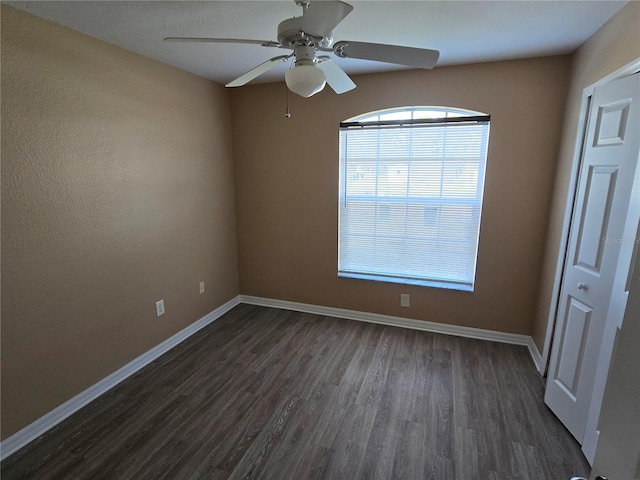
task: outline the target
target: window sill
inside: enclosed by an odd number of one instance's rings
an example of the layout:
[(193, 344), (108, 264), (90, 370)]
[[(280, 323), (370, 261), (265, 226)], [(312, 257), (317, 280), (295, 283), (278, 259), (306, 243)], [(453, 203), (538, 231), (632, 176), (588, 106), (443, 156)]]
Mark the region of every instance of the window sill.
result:
[(403, 278), (392, 277), (369, 274), (364, 274), (343, 272), (339, 272), (338, 277), (382, 282), (403, 284), (436, 288), (461, 291), (472, 292), (474, 291), (473, 286), (432, 280), (426, 280)]

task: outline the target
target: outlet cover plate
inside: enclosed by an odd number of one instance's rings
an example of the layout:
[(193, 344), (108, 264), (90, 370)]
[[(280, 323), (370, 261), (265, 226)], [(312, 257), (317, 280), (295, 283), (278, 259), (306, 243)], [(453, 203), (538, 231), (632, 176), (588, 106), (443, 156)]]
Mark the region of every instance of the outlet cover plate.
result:
[(410, 295), (408, 294), (400, 294), (400, 303), (401, 307), (409, 307), (410, 305)]
[(164, 300), (162, 299), (155, 303), (156, 309), (156, 313), (157, 317), (158, 317), (164, 314), (165, 312)]

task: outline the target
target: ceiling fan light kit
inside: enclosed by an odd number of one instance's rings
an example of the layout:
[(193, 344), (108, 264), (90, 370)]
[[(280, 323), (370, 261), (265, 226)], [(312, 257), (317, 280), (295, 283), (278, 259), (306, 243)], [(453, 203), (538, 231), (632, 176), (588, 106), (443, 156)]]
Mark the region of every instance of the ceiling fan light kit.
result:
[(314, 64), (300, 64), (287, 71), (285, 75), (285, 82), (289, 90), (303, 97), (308, 98), (324, 89), (326, 82), (326, 76), (324, 72)]
[(295, 57), (295, 66), (285, 73), (285, 82), (288, 89), (301, 96), (307, 98), (322, 90), (327, 83), (338, 95), (352, 90), (356, 85), (341, 68), (326, 55), (318, 56), (317, 52), (327, 52), (343, 58), (354, 58), (398, 64), (418, 68), (434, 68), (440, 53), (435, 50), (362, 42), (340, 41), (334, 44), (332, 30), (354, 9), (350, 4), (337, 0), (317, 0), (312, 2), (307, 0), (294, 0), (303, 10), (303, 15), (283, 20), (278, 27), (278, 41), (219, 38), (167, 37), (164, 41), (183, 42), (231, 43), (257, 44), (263, 47), (290, 49), (294, 51), (289, 55), (278, 56), (266, 61), (234, 80), (226, 84), (227, 87), (238, 87), (248, 83), (291, 57)]

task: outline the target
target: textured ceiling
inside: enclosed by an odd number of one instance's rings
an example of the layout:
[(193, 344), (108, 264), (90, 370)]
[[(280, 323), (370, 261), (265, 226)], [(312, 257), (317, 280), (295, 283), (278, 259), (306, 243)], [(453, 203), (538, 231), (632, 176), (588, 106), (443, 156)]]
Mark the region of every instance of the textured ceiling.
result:
[[(364, 41), (436, 49), (441, 53), (438, 65), (460, 64), (569, 53), (579, 46), (623, 6), (627, 1), (598, 0), (544, 1), (529, 0), (513, 1), (415, 1), (349, 1), (355, 8), (333, 32), (335, 40)], [(241, 75), (263, 61), (288, 51), (254, 45), (167, 43), (161, 40), (168, 36), (228, 37), (267, 40), (276, 40), (278, 22), (301, 14), (303, 10), (290, 0), (238, 1), (184, 1), (48, 1), (6, 2), (14, 6), (105, 41), (224, 84)], [(350, 74), (401, 69), (395, 65), (359, 60), (336, 59), (337, 63)], [(253, 82), (281, 81), (288, 66), (283, 64)]]

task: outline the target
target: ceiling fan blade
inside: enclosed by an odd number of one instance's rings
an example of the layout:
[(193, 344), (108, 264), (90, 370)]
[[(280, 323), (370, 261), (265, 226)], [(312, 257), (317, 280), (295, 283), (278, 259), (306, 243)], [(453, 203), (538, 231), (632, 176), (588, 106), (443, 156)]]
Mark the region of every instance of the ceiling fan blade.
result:
[(217, 38), (195, 37), (166, 37), (163, 41), (170, 42), (179, 42), (202, 43), (228, 43), (251, 44), (256, 44), (269, 47), (282, 47), (278, 42), (265, 40), (238, 39), (228, 38)]
[(439, 57), (439, 51), (427, 49), (362, 42), (344, 41), (340, 41), (335, 44), (333, 48), (336, 55), (343, 58), (353, 58), (378, 61), (428, 69), (433, 68), (436, 64)]
[(227, 87), (236, 87), (243, 86), (264, 73), (273, 68), (279, 63), (284, 62), (289, 59), (293, 55), (286, 55), (284, 56), (278, 56), (266, 61), (234, 80), (230, 82), (225, 85)]
[(318, 67), (325, 73), (327, 84), (338, 94), (342, 94), (355, 88), (356, 86), (354, 82), (350, 78), (335, 62), (331, 61), (329, 57), (319, 57)]
[(312, 0), (304, 11), (302, 19), (302, 30), (308, 35), (319, 37), (328, 37), (336, 26), (353, 10), (352, 6), (344, 2), (336, 0)]

